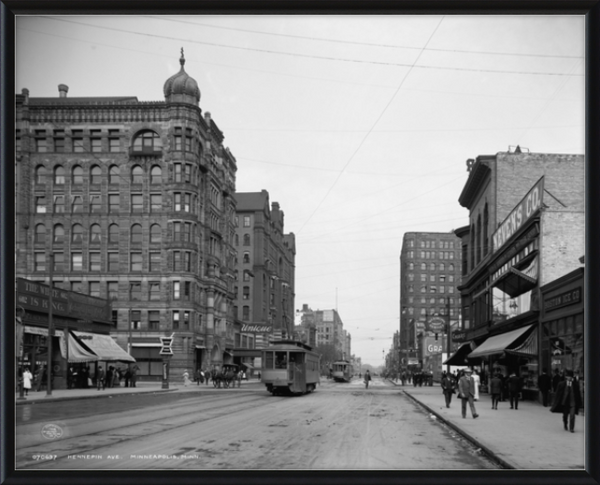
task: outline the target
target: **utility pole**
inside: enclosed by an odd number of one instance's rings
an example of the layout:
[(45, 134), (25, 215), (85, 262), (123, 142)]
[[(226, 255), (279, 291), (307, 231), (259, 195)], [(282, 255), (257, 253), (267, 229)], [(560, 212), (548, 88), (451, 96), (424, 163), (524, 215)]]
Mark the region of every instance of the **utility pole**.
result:
[[(53, 311), (53, 276), (54, 256), (52, 252), (49, 256), (49, 298), (48, 321), (47, 357), (47, 369), (46, 374), (47, 380), (46, 384), (47, 390), (46, 398), (52, 396), (52, 343), (54, 334)], [(41, 377), (43, 383), (43, 373)]]
[[(447, 297), (447, 359), (451, 358), (450, 357), (452, 346), (451, 320), (450, 311), (450, 297)], [(450, 373), (450, 364), (447, 364), (447, 371), (449, 375)]]

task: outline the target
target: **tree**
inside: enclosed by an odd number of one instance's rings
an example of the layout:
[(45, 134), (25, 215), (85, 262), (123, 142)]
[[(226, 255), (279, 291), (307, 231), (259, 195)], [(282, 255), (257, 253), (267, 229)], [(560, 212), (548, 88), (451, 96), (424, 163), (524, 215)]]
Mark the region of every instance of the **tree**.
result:
[(315, 346), (314, 351), (321, 355), (320, 361), (321, 363), (321, 372), (325, 371), (328, 372), (331, 367), (331, 364), (341, 358), (338, 352), (333, 344), (323, 344)]

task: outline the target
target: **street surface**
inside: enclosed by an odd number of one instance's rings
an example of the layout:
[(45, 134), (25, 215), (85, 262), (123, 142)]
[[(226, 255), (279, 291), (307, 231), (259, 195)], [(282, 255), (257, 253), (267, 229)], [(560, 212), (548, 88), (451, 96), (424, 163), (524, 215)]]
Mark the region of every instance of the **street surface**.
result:
[(270, 469), (488, 469), (497, 467), (471, 445), (416, 404), (394, 386), (376, 377), (365, 390), (363, 382), (356, 378), (350, 383), (335, 383), (324, 378), (314, 393), (298, 397), (272, 396), (257, 382), (244, 384), (241, 389), (215, 389), (210, 386), (191, 386), (187, 392), (118, 396), (107, 398), (41, 403), (18, 406), (16, 465), (17, 469)]

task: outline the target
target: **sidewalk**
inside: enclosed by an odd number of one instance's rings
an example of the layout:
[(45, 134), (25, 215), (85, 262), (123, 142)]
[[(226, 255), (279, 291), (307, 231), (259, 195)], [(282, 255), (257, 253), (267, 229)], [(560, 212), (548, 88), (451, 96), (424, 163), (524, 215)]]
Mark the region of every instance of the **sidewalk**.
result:
[(396, 386), (409, 396), (423, 406), (431, 413), (481, 448), (509, 468), (520, 469), (579, 469), (584, 470), (585, 446), (585, 418), (582, 412), (576, 417), (575, 434), (564, 430), (561, 414), (551, 413), (549, 409), (536, 402), (526, 401), (519, 402), (518, 410), (511, 410), (509, 401), (500, 402), (497, 410), (491, 410), (491, 397), (487, 394), (481, 394), (475, 405), (479, 418), (473, 419), (467, 405), (467, 418), (463, 419), (461, 413), (461, 402), (454, 394), (450, 408), (446, 408), (443, 393), (438, 383), (431, 387)]
[[(223, 391), (223, 389), (216, 389), (211, 383), (198, 385), (194, 382), (188, 386), (184, 386), (181, 382), (171, 382), (168, 389), (162, 389), (162, 382), (143, 382), (138, 381), (136, 387), (121, 387), (108, 388), (99, 391), (95, 388), (79, 389), (53, 389), (49, 397), (45, 389), (38, 392), (30, 390), (28, 395), (23, 399), (19, 399), (19, 393), (16, 394), (16, 404), (20, 405), (53, 401), (52, 402), (77, 399), (89, 399), (108, 396), (134, 394), (149, 393), (180, 392), (208, 391), (212, 390), (219, 391)], [(260, 381), (256, 380), (250, 381), (243, 381), (241, 388), (243, 389), (248, 387), (252, 388), (253, 384), (261, 385)]]

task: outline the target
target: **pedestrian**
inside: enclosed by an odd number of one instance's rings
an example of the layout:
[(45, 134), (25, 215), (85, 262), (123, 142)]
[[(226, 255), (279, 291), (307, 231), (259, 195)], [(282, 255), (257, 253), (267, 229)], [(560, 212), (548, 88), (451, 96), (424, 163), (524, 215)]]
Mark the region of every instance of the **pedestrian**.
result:
[(458, 383), (459, 396), (461, 399), (461, 407), (462, 417), (466, 419), (467, 407), (468, 402), (472, 416), (474, 419), (479, 416), (476, 411), (474, 403), (475, 382), (472, 377), (472, 369), (467, 368)]
[(494, 375), (490, 381), (490, 391), (492, 402), (492, 409), (498, 410), (497, 406), (501, 396), (502, 389), (503, 383), (499, 373)]
[(125, 372), (124, 376), (125, 382), (125, 387), (130, 387), (131, 375), (131, 371), (129, 367)]
[(108, 388), (112, 387), (113, 377), (113, 366), (109, 366), (108, 369), (105, 374), (105, 387), (109, 387)]
[(537, 385), (538, 383), (538, 388), (542, 395), (542, 402), (544, 407), (548, 407), (548, 399), (550, 390), (552, 385), (550, 376), (547, 373), (547, 369), (544, 368), (541, 375), (539, 375)]
[(134, 365), (131, 369), (131, 387), (136, 387), (137, 377), (137, 373), (139, 369), (140, 368), (136, 365)]
[(27, 396), (29, 391), (32, 387), (32, 382), (33, 376), (28, 366), (27, 368), (26, 366), (25, 370), (22, 375), (24, 392), (25, 392), (25, 396)]
[(564, 429), (569, 430), (574, 434), (575, 418), (582, 404), (582, 400), (579, 382), (573, 378), (573, 371), (567, 370), (565, 373), (565, 380), (559, 382), (550, 411), (554, 413), (562, 413)]
[(518, 410), (519, 395), (521, 391), (522, 385), (521, 378), (513, 371), (510, 375), (508, 379), (508, 388), (510, 404), (510, 409)]
[(555, 368), (553, 377), (552, 378), (552, 389), (554, 393), (556, 393), (558, 388), (558, 384), (563, 380), (563, 378), (558, 368)]
[(371, 376), (369, 371), (368, 369), (365, 373), (364, 380), (365, 384), (365, 388), (367, 388), (368, 390), (369, 384), (370, 379), (371, 381)]
[(477, 370), (473, 370), (473, 372), (472, 376), (475, 383), (474, 396), (474, 401), (478, 401), (479, 399), (479, 389), (481, 384), (481, 380)]
[(188, 375), (187, 369), (185, 369), (183, 375), (183, 382), (185, 387), (187, 387), (191, 382), (189, 378), (189, 373)]
[(96, 373), (97, 389), (97, 390), (101, 390), (99, 389), (105, 390), (105, 374), (104, 370), (100, 365)]
[(443, 376), (441, 381), (441, 385), (445, 399), (446, 407), (450, 409), (451, 399), (452, 401), (452, 396), (455, 392), (456, 384), (451, 374), (447, 373), (448, 372), (443, 372)]

